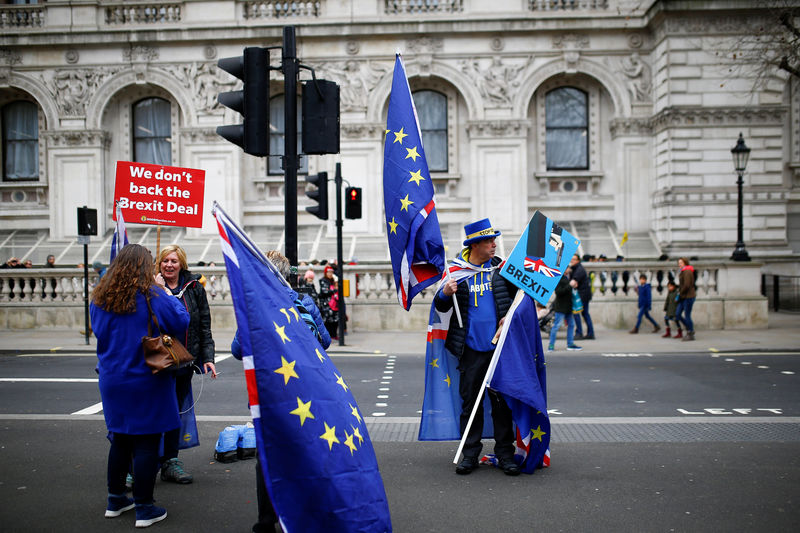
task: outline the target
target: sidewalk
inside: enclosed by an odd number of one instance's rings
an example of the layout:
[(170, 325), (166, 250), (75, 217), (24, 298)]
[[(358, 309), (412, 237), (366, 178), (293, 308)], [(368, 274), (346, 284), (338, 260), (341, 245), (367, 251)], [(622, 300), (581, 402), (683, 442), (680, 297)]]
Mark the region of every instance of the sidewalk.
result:
[[(624, 330), (612, 330), (596, 327), (596, 340), (575, 341), (585, 349), (581, 352), (566, 352), (565, 326), (559, 332), (555, 354), (564, 355), (576, 353), (693, 353), (715, 351), (723, 352), (748, 351), (800, 351), (800, 315), (788, 313), (778, 313), (770, 312), (768, 329), (752, 330), (729, 330), (697, 331), (695, 342), (683, 342), (679, 340), (661, 338), (663, 330), (656, 334), (650, 333), (651, 325), (643, 325), (641, 333), (633, 335)], [(5, 330), (0, 333), (0, 350), (71, 352), (95, 352), (97, 340), (91, 336), (89, 345), (85, 345), (85, 339), (77, 330), (61, 329), (40, 329), (36, 330)], [(385, 353), (392, 350), (424, 353), (426, 332), (356, 331), (347, 335), (345, 346), (340, 346), (335, 340), (328, 351), (332, 354), (367, 353)], [(228, 353), (234, 330), (213, 330), (218, 353)]]

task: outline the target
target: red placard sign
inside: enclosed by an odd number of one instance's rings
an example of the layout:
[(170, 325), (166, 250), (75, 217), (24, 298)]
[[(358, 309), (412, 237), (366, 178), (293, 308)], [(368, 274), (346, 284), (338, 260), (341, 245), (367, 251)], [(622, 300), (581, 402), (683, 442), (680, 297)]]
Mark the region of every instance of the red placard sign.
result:
[(201, 227), (203, 218), (201, 210), (203, 206), (205, 171), (203, 170), (122, 161), (118, 161), (116, 170), (115, 201), (119, 203), (126, 222), (133, 223), (186, 227)]

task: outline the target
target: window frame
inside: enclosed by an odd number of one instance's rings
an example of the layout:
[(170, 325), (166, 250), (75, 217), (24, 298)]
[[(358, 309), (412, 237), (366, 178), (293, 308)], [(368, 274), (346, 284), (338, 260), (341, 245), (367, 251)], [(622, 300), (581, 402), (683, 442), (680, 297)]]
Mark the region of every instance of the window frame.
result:
[[(174, 148), (175, 139), (173, 119), (173, 102), (163, 96), (153, 95), (147, 95), (130, 102), (130, 120), (131, 142), (130, 147), (131, 161), (145, 163), (167, 166), (173, 166), (175, 157)], [(136, 120), (137, 106), (148, 100), (158, 100), (164, 102), (168, 105), (168, 112), (166, 116), (169, 129), (169, 135), (165, 136), (137, 136), (136, 125)], [(151, 139), (165, 139), (169, 147), (169, 161), (166, 163), (161, 162), (139, 161), (136, 148), (137, 142), (140, 138)]]
[[(42, 146), (41, 142), (42, 120), (41, 110), (37, 102), (31, 100), (26, 98), (13, 98), (0, 104), (0, 164), (2, 164), (2, 183), (11, 184), (28, 184), (42, 181)], [(4, 111), (11, 106), (18, 103), (31, 105), (36, 111), (36, 135), (35, 140), (26, 140), (20, 139), (12, 142), (21, 142), (34, 143), (35, 147), (34, 151), (35, 155), (36, 171), (35, 176), (19, 178), (10, 178), (6, 173), (6, 164), (7, 146), (10, 141), (6, 138), (5, 131), (5, 125), (3, 118)]]
[[(568, 85), (564, 85), (550, 89), (544, 93), (543, 97), (545, 101), (545, 113), (544, 117), (545, 127), (545, 167), (547, 171), (563, 171), (590, 170), (590, 145), (589, 141), (590, 135), (589, 100), (589, 94), (581, 88), (575, 87)], [(583, 132), (583, 137), (584, 163), (578, 166), (552, 166), (547, 157), (548, 134), (552, 131), (564, 131)], [(583, 125), (577, 126), (569, 126), (555, 125), (551, 126), (547, 124), (547, 113), (548, 109), (547, 102), (548, 96), (552, 95), (558, 92), (570, 90), (576, 91), (582, 95), (584, 100), (583, 105)], [(570, 148), (574, 145), (570, 144)]]
[[(285, 93), (279, 93), (270, 96), (269, 101), (270, 116), (269, 125), (269, 141), (270, 153), (267, 157), (267, 176), (281, 176), (285, 174), (282, 164), (283, 151), (285, 145), (283, 141), (285, 137), (285, 124), (280, 132), (276, 131), (272, 131), (273, 127), (272, 112), (274, 102), (278, 99), (285, 99)], [(297, 95), (297, 141), (298, 163), (297, 175), (309, 175), (309, 156), (302, 152), (302, 100), (300, 95)], [(272, 145), (273, 136), (280, 138), (280, 153), (273, 154)], [(280, 108), (281, 118), (285, 120), (285, 107), (282, 101)]]
[[(419, 93), (430, 93), (439, 97), (443, 103), (444, 111), (444, 128), (424, 128), (420, 123), (420, 129), (422, 137), (423, 146), (425, 146), (425, 137), (426, 132), (443, 133), (444, 139), (444, 162), (445, 164), (443, 169), (439, 168), (435, 169), (430, 167), (430, 159), (428, 150), (425, 151), (430, 173), (445, 173), (449, 172), (450, 166), (450, 142), (449, 111), (449, 99), (447, 94), (440, 90), (425, 87), (412, 90), (412, 99)], [(417, 106), (417, 102), (414, 98), (415, 106)]]

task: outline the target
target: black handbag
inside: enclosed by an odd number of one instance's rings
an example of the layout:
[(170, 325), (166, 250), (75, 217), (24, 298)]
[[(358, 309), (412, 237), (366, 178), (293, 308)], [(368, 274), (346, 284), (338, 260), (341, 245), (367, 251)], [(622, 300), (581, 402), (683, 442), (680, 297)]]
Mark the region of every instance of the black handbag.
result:
[[(194, 359), (182, 343), (175, 338), (162, 332), (157, 319), (151, 308), (149, 295), (146, 299), (149, 313), (148, 324), (148, 335), (142, 337), (142, 345), (146, 364), (154, 374), (167, 370), (176, 370), (191, 365)], [(151, 323), (155, 323), (159, 336), (152, 337)]]

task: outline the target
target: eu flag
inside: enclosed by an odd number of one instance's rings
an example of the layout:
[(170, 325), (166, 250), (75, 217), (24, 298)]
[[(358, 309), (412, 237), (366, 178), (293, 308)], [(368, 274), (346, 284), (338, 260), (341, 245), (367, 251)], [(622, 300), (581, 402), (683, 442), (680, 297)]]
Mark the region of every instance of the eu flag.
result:
[(125, 245), (129, 244), (128, 237), (124, 220), (121, 209), (118, 202), (115, 204), (115, 213), (116, 223), (111, 245), (110, 258), (108, 263), (112, 262), (118, 253)]
[(215, 205), (214, 213), (218, 223), (238, 328), (251, 412), (257, 440), (257, 448), (265, 481), (271, 500), (285, 532), (325, 531), (330, 532), (390, 532), (391, 528), (389, 509), (381, 476), (363, 417), (345, 380), (299, 315), (284, 287), (284, 281), (271, 264), (246, 235)]
[(492, 366), (487, 377), (491, 388), (502, 394), (511, 411), (516, 430), (516, 446), (515, 459), (520, 465), (520, 471), (531, 474), (537, 467), (547, 467), (550, 463), (549, 443), (550, 439), (550, 422), (547, 412), (545, 363), (536, 309), (532, 298), (520, 291), (506, 317), (503, 330), (495, 350), (496, 365), (492, 375)]
[(388, 110), (385, 137), (383, 185), (388, 242), (398, 298), (404, 309), (409, 310), (414, 296), (437, 281), (444, 270), (444, 248), (435, 207), (434, 192), (426, 160), (416, 113), (402, 60), (399, 53), (396, 58)]

